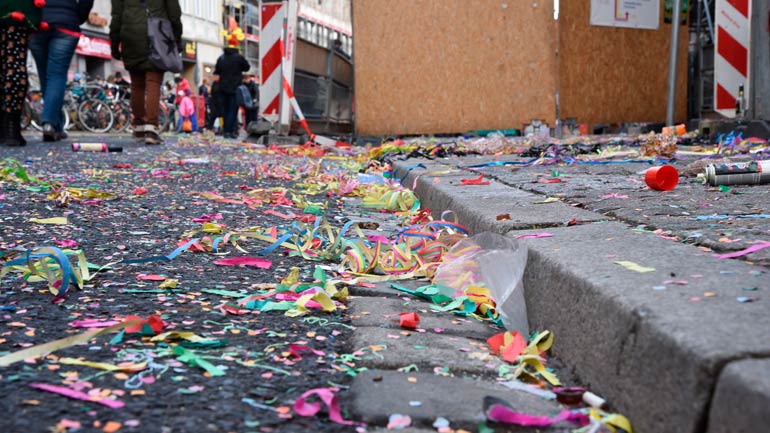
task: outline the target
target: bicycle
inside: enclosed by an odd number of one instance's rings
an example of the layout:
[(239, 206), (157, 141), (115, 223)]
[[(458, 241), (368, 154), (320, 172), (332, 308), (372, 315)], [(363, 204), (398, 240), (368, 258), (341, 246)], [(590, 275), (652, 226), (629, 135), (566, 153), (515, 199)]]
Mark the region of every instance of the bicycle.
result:
[[(28, 92), (22, 109), (21, 128), (26, 129), (31, 126), (34, 130), (41, 131), (43, 130), (42, 114), (44, 103), (43, 104), (42, 92), (38, 90), (33, 90)], [(69, 130), (74, 126), (65, 104), (62, 108), (62, 112), (63, 126), (65, 130)]]
[(83, 128), (90, 132), (99, 133), (106, 133), (112, 128), (114, 121), (114, 113), (110, 106), (106, 101), (108, 100), (104, 89), (100, 87), (86, 85), (84, 92), (85, 99), (78, 105), (77, 112), (78, 119)]

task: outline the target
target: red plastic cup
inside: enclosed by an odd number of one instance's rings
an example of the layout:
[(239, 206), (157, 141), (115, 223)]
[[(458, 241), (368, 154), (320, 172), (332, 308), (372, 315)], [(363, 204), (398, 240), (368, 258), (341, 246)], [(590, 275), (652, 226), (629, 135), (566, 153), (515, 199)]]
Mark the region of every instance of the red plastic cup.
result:
[(668, 191), (674, 189), (678, 183), (679, 177), (678, 171), (672, 166), (668, 165), (664, 165), (651, 168), (645, 172), (645, 179), (646, 183), (651, 189), (663, 191)]

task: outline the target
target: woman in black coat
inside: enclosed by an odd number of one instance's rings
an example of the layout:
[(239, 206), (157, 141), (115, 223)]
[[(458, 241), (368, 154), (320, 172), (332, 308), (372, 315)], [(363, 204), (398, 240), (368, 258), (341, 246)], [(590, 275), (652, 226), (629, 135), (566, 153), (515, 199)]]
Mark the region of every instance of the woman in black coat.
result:
[(115, 59), (122, 60), (131, 77), (131, 108), (134, 116), (133, 125), (135, 139), (146, 144), (163, 144), (158, 129), (159, 109), (162, 78), (164, 72), (153, 66), (149, 59), (149, 44), (147, 18), (149, 16), (168, 19), (171, 23), (178, 48), (181, 48), (182, 25), (181, 18), (181, 9), (178, 0), (112, 0), (112, 18), (110, 26), (110, 34), (112, 55)]

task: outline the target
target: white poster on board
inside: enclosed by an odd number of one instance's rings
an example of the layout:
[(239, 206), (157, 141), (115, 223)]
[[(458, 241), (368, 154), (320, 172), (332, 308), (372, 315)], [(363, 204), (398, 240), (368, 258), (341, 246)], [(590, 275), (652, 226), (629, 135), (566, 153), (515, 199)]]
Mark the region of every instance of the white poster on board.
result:
[(656, 30), (659, 26), (660, 6), (660, 0), (591, 0), (590, 23), (592, 25)]

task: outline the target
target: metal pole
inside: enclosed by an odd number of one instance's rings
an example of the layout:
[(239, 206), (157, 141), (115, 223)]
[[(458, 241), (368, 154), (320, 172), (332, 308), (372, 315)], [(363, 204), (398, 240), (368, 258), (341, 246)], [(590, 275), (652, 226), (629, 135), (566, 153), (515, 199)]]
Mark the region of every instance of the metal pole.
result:
[(674, 124), (676, 89), (677, 74), (678, 46), (681, 8), (681, 0), (674, 0), (672, 19), (671, 25), (672, 25), (670, 48), (668, 91), (666, 117), (666, 123), (669, 127)]
[(696, 13), (696, 47), (693, 70), (694, 74), (693, 80), (694, 82), (695, 96), (694, 109), (690, 115), (700, 119), (703, 105), (703, 79), (701, 59), (702, 51), (702, 43), (701, 39), (702, 33), (702, 8), (703, 0), (697, 0)]

